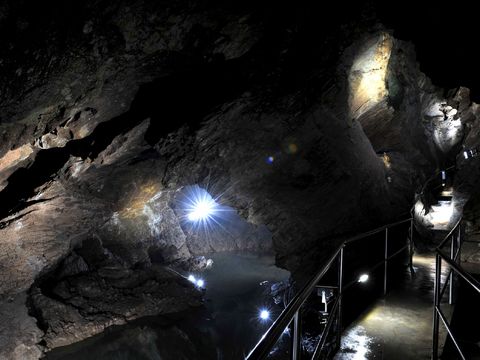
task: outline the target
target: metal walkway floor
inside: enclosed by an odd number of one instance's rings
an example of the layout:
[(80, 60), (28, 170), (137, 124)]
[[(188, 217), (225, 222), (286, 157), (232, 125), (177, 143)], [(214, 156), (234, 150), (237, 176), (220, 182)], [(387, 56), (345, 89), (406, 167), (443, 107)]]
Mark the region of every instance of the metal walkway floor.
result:
[[(334, 359), (339, 360), (382, 359), (390, 360), (425, 359), (431, 359), (432, 334), (433, 292), (435, 273), (435, 259), (433, 255), (415, 255), (412, 261), (416, 272), (413, 277), (407, 269), (405, 273), (405, 281), (390, 291), (384, 299), (380, 299), (365, 312), (345, 330), (342, 340), (341, 347)], [(448, 270), (445, 266), (442, 272), (442, 282), (445, 281), (445, 277)], [(441, 338), (445, 338), (443, 333)]]

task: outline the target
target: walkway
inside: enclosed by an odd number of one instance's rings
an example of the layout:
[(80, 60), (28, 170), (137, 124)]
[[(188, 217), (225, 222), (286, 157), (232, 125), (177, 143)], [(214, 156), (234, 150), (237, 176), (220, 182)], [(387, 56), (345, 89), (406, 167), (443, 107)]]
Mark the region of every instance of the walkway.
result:
[[(435, 256), (430, 255), (415, 255), (413, 261), (416, 275), (412, 276), (408, 270), (405, 271), (405, 281), (390, 291), (384, 299), (380, 299), (347, 328), (342, 339), (341, 348), (334, 360), (387, 359), (385, 360), (430, 359), (432, 339), (433, 289), (435, 273)], [(442, 283), (444, 282), (447, 269), (443, 269)]]

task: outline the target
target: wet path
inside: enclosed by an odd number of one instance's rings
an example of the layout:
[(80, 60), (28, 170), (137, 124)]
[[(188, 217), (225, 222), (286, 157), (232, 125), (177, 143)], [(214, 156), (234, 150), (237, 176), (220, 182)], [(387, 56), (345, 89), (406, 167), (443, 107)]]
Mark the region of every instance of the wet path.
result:
[[(433, 255), (415, 255), (413, 260), (415, 275), (411, 275), (409, 271), (405, 271), (404, 280), (388, 293), (386, 297), (376, 302), (345, 330), (342, 340), (341, 348), (334, 360), (385, 359), (389, 360), (424, 359), (430, 359), (431, 355), (433, 303), (433, 292), (435, 273), (435, 259)], [(448, 270), (445, 266), (442, 272), (442, 284), (444, 280)]]

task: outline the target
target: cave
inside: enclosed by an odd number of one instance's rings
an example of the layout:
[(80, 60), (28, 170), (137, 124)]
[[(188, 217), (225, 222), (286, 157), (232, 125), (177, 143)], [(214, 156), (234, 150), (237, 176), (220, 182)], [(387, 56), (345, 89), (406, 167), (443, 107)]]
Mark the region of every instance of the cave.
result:
[(476, 14), (465, 0), (446, 6), (408, 1), (400, 3), (364, 0), (349, 4), (339, 2), (218, 0), (43, 1), (7, 0), (0, 3), (0, 240), (0, 360), (89, 360), (432, 359), (480, 359), (480, 331), (471, 325), (480, 319), (480, 155), (480, 56), (476, 49)]

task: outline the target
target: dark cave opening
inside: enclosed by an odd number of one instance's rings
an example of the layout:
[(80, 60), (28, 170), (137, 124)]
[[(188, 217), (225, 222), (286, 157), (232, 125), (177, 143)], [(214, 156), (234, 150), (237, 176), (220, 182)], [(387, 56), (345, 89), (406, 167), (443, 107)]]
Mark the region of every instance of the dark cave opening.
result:
[(412, 1), (406, 1), (392, 12), (390, 4), (376, 1), (376, 8), (380, 18), (385, 25), (393, 29), (396, 37), (414, 42), (420, 67), (437, 85), (447, 90), (456, 88), (460, 82), (470, 89), (472, 101), (478, 102), (480, 98), (480, 76), (475, 69), (480, 59), (478, 53), (472, 51), (472, 40), (469, 35), (476, 33), (475, 16), (474, 11), (469, 11), (470, 4), (462, 2), (455, 6), (444, 6), (428, 1), (420, 5)]

